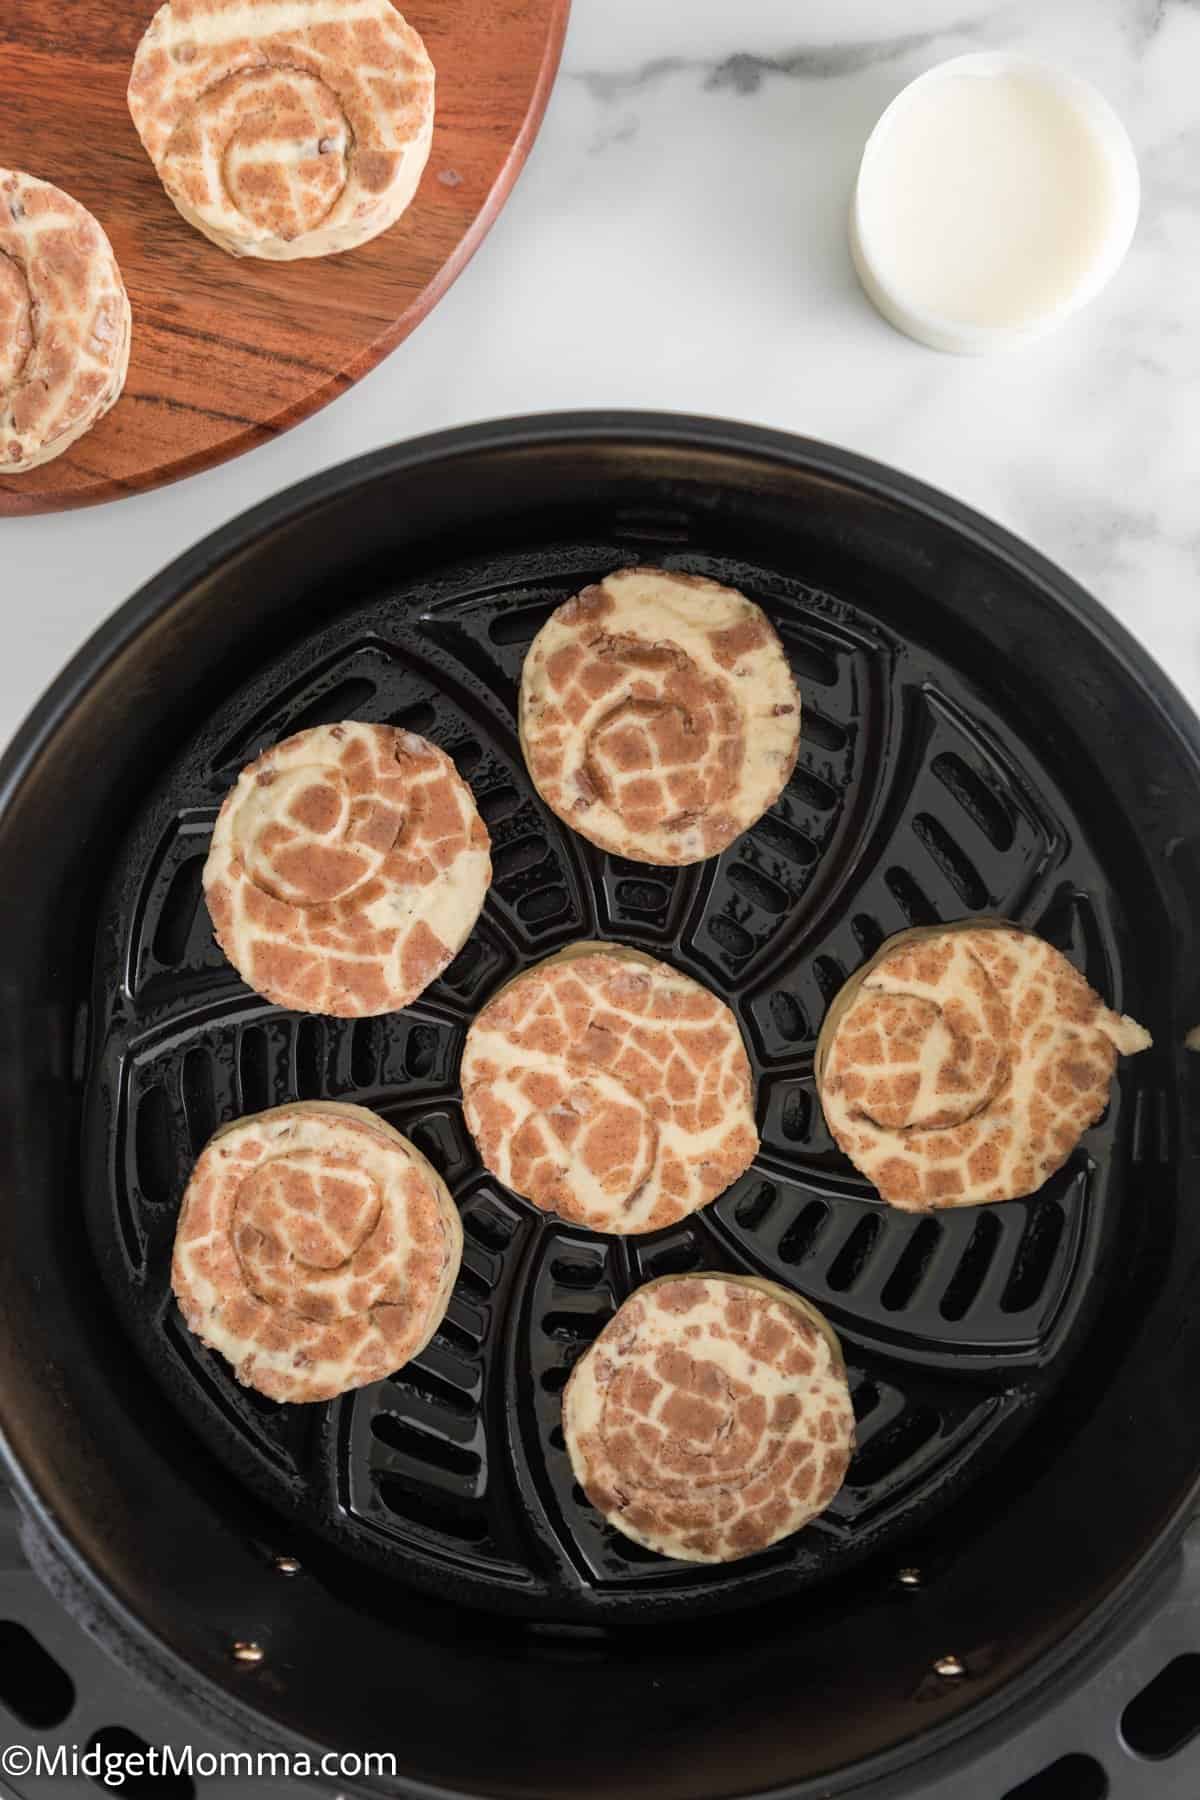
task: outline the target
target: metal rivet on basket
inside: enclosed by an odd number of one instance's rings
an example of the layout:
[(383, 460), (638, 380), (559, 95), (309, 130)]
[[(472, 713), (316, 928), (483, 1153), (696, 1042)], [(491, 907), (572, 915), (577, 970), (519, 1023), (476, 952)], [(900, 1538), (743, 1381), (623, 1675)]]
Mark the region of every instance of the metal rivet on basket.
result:
[(240, 1640), (233, 1643), (232, 1654), (235, 1661), (248, 1665), (256, 1665), (264, 1662), (266, 1652), (263, 1646), (253, 1641)]
[(933, 1666), (936, 1674), (943, 1679), (952, 1680), (964, 1677), (967, 1672), (965, 1664), (957, 1655), (949, 1654), (936, 1660)]
[(897, 1578), (900, 1585), (906, 1588), (915, 1589), (922, 1585), (922, 1573), (918, 1567), (902, 1567), (898, 1572)]
[(298, 1559), (293, 1556), (280, 1554), (274, 1558), (274, 1566), (279, 1573), (288, 1576), (298, 1575), (302, 1570), (302, 1566)]

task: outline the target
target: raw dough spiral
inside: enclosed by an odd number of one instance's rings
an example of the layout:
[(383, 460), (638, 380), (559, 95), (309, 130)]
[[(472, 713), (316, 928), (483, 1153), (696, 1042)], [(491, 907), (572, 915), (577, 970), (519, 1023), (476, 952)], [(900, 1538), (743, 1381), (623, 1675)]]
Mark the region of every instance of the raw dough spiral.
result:
[(799, 742), (800, 701), (778, 637), (761, 610), (737, 591), (697, 577), (648, 569), (617, 571), (559, 608), (536, 636), (524, 665), (520, 701), (520, 737), (532, 778), (545, 801), (569, 826), (605, 850), (655, 865), (688, 864), (717, 855), (775, 803), (795, 766)]
[(75, 443), (109, 411), (122, 393), (128, 369), (131, 341), (131, 310), (115, 255), (103, 228), (85, 208), (55, 186), (18, 171), (0, 168), (0, 475), (25, 472), (53, 460)]
[(461, 1068), (465, 1118), (485, 1163), (505, 1184), (541, 1208), (596, 1230), (625, 1236), (655, 1230), (675, 1222), (715, 1199), (746, 1169), (758, 1148), (749, 1064), (736, 1020), (728, 1008), (695, 981), (641, 953), (608, 944), (575, 944), (514, 980), (485, 1006), (469, 1030)]
[(127, 94), (134, 123), (170, 197), (187, 221), (231, 254), (277, 260), (330, 255), (360, 246), (394, 224), (411, 202), (430, 151), (434, 111), (434, 71), (421, 39), (388, 0), (170, 0), (157, 11), (138, 49)]
[(245, 980), (266, 998), (297, 1010), (351, 1017), (401, 1010), (444, 970), (466, 940), (481, 910), (491, 880), (490, 844), (470, 791), (445, 753), (420, 736), (387, 726), (348, 722), (304, 731), (277, 745), (244, 769), (220, 811), (204, 873), (204, 889), (219, 944)]
[(840, 1345), (818, 1311), (777, 1285), (747, 1277), (701, 1274), (665, 1277), (642, 1288), (625, 1303), (576, 1365), (564, 1393), (563, 1429), (574, 1472), (592, 1504), (624, 1535), (662, 1555), (698, 1562), (726, 1562), (757, 1552), (801, 1528), (829, 1504), (843, 1483), (854, 1444), (854, 1418)]
[(1001, 1201), (1031, 1194), (1061, 1165), (1106, 1107), (1118, 1053), (1135, 1054), (1152, 1042), (1142, 1026), (1109, 1010), (1064, 955), (1034, 935), (997, 923), (919, 928), (890, 939), (835, 1000), (817, 1042), (816, 1077), (825, 1118), (837, 1143), (890, 1204), (909, 1211)]
[(463, 1229), (443, 1181), (414, 1145), (366, 1109), (334, 1103), (304, 1102), (238, 1120), (217, 1133), (202, 1152), (185, 1193), (175, 1243), (171, 1282), (187, 1326), (231, 1363), (240, 1382), (277, 1401), (319, 1402), (391, 1374), (425, 1348), (444, 1316), (461, 1261)]

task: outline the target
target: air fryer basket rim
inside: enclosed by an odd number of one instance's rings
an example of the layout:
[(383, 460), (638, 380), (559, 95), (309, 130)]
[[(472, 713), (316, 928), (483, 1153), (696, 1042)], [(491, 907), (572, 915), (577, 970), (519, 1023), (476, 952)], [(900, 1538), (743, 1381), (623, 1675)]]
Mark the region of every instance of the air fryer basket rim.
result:
[[(374, 483), (401, 480), (408, 470), (484, 451), (609, 444), (720, 452), (829, 478), (942, 524), (1012, 570), (1083, 627), (1152, 700), (1166, 726), (1200, 769), (1200, 724), (1168, 677), (1120, 624), (1070, 578), (1006, 531), (929, 487), (844, 450), (755, 427), (674, 415), (599, 412), (562, 414), (493, 422), (440, 433), (369, 454), (285, 491), (210, 535), (153, 579), (99, 627), (34, 707), (0, 760), (0, 810), (4, 809), (91, 681), (113, 658), (190, 587), (310, 508)], [(1115, 1588), (1072, 1632), (996, 1694), (921, 1738), (920, 1761), (927, 1761), (962, 1737), (1031, 1699), (1093, 1646), (1134, 1593), (1169, 1556), (1200, 1491), (1200, 1474), (1166, 1528)], [(0, 1454), (22, 1503), (67, 1566), (88, 1589), (101, 1588), (105, 1608), (129, 1636), (202, 1691), (219, 1712), (238, 1714), (242, 1704), (192, 1669), (105, 1588), (55, 1512), (52, 1495), (40, 1492), (16, 1458), (0, 1420)], [(854, 1766), (856, 1786), (898, 1765), (894, 1750)], [(464, 1791), (407, 1780), (406, 1791), (443, 1797)], [(254, 1720), (254, 1707), (246, 1706), (244, 1721)]]
[(746, 455), (828, 476), (946, 524), (1044, 590), (1102, 643), (1151, 695), (1168, 723), (1200, 760), (1200, 721), (1167, 673), (1112, 613), (1047, 557), (970, 506), (908, 474), (835, 445), (765, 427), (689, 414), (597, 410), (512, 416), (428, 434), (364, 454), (286, 488), (207, 535), (154, 576), (97, 627), (30, 710), (0, 757), (0, 808), (29, 763), (97, 672), (186, 588), (309, 508), (380, 480), (401, 478), (408, 469), (480, 451), (599, 443), (673, 446)]
[[(865, 1797), (889, 1777), (944, 1776), (957, 1765), (968, 1739), (979, 1748), (1002, 1741), (1013, 1718), (1029, 1722), (1050, 1713), (1059, 1700), (1097, 1676), (1106, 1662), (1105, 1636), (1148, 1596), (1151, 1607), (1170, 1597), (1171, 1584), (1163, 1581), (1164, 1571), (1178, 1559), (1179, 1544), (1200, 1503), (1200, 1477), (1173, 1520), (1126, 1577), (1078, 1627), (995, 1695), (972, 1704), (962, 1715), (924, 1733), (917, 1751), (907, 1743), (865, 1759), (841, 1771), (819, 1790), (820, 1800), (862, 1791)], [(269, 1739), (263, 1735), (260, 1715), (247, 1703), (236, 1702), (148, 1630), (138, 1616), (103, 1587), (98, 1607), (92, 1599), (100, 1584), (87, 1561), (61, 1529), (13, 1457), (6, 1436), (0, 1430), (0, 1460), (24, 1515), (21, 1539), (33, 1553), (33, 1565), (68, 1607), (86, 1597), (77, 1616), (110, 1653), (123, 1657), (122, 1641), (151, 1660), (139, 1660), (138, 1679), (190, 1707), (218, 1729), (222, 1720), (239, 1746), (306, 1751), (316, 1759), (326, 1746), (273, 1723)], [(400, 1793), (410, 1800), (479, 1800), (479, 1792), (405, 1777)], [(749, 1800), (812, 1800), (817, 1792), (808, 1780), (748, 1796)], [(378, 1789), (361, 1789), (349, 1776), (341, 1776), (338, 1791), (376, 1796)]]

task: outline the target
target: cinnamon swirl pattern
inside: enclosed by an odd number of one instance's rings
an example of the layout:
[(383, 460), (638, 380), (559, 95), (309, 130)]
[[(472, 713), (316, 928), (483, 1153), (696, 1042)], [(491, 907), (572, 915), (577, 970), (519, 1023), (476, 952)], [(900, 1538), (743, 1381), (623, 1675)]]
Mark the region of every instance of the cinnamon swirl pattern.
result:
[(278, 1402), (320, 1402), (393, 1373), (425, 1347), (444, 1316), (461, 1261), (463, 1230), (442, 1178), (408, 1140), (364, 1108), (307, 1101), (240, 1120), (218, 1132), (202, 1152), (185, 1193), (175, 1243), (171, 1282), (185, 1322), (194, 1333), (231, 1363), (239, 1381)]
[(560, 607), (536, 636), (525, 663), (520, 696), (520, 736), (532, 780), (553, 812), (604, 851), (661, 866), (694, 863), (719, 854), (776, 802), (796, 763), (801, 704), (778, 637), (761, 610), (737, 591), (697, 577), (648, 569), (618, 571)]
[(1134, 1054), (1150, 1046), (1150, 1036), (1141, 1026), (1112, 1012), (1061, 953), (1034, 935), (999, 924), (920, 928), (891, 939), (835, 1000), (817, 1043), (816, 1080), (825, 1117), (835, 1141), (892, 1206), (912, 1211), (1002, 1201), (1032, 1194), (1061, 1166), (1106, 1106), (1119, 1054)]
[(18, 171), (0, 168), (0, 473), (11, 474), (34, 470), (64, 453), (109, 411), (122, 393), (128, 369), (131, 343), (131, 309), (113, 249), (99, 223), (83, 206), (55, 186)]
[(490, 842), (469, 790), (444, 752), (420, 736), (386, 726), (348, 722), (301, 732), (271, 749), (243, 770), (218, 817), (204, 874), (205, 893), (218, 942), (244, 979), (265, 998), (296, 1010), (351, 1017), (398, 1011), (417, 997), (461, 949), (481, 910), (491, 880)]
[(854, 1420), (842, 1354), (832, 1330), (816, 1310), (772, 1282), (720, 1274), (664, 1277), (629, 1298), (575, 1366), (564, 1393), (563, 1430), (575, 1475), (593, 1505), (625, 1536), (661, 1555), (703, 1563), (728, 1562), (753, 1554), (797, 1531), (828, 1506), (844, 1481), (854, 1442)]
[(612, 946), (580, 944), (520, 976), (484, 1007), (468, 1033), (462, 1066), (465, 1118), (485, 1164), (503, 1183), (544, 1210), (599, 1231), (625, 1236), (660, 1229), (708, 1204), (745, 1170), (758, 1148), (749, 1062), (731, 1011), (696, 982), (647, 956)]
[(231, 254), (277, 260), (323, 256), (357, 248), (395, 224), (412, 200), (430, 151), (434, 114), (434, 71), (421, 39), (388, 0), (170, 0), (157, 11), (136, 53), (127, 97), (135, 125), (172, 201), (187, 221)]

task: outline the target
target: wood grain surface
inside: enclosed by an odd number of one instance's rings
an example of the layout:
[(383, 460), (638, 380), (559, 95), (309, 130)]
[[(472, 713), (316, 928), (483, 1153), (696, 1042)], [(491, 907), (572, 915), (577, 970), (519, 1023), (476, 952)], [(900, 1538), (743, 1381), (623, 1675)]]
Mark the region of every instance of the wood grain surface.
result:
[(401, 9), (424, 38), (437, 72), (437, 114), (432, 152), (417, 198), (396, 227), (361, 249), (336, 257), (280, 264), (230, 257), (185, 224), (168, 198), (131, 122), (124, 96), (134, 52), (156, 0), (0, 0), (0, 166), (22, 168), (69, 191), (97, 216), (113, 242), (131, 298), (134, 324), (129, 383), (115, 409), (62, 458), (22, 475), (0, 476), (0, 514), (52, 511), (104, 501), (166, 483), (251, 449), (316, 411), (372, 368), (422, 320), (467, 262), (506, 200), (540, 124), (560, 54), (570, 0), (415, 0)]

